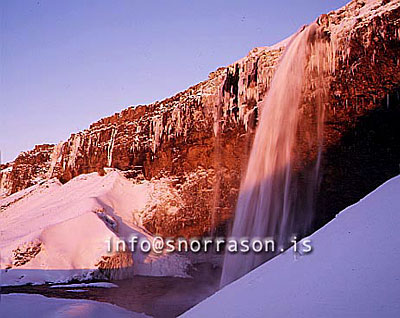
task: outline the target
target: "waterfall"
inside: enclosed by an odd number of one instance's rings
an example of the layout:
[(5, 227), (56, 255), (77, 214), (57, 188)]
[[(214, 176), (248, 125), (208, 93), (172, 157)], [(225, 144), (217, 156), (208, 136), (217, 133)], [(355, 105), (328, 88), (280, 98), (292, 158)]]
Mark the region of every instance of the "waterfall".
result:
[[(286, 247), (293, 234), (302, 235), (308, 230), (313, 216), (315, 194), (318, 184), (323, 132), (323, 112), (327, 73), (331, 66), (332, 55), (328, 55), (329, 45), (325, 35), (316, 22), (300, 30), (287, 47), (274, 76), (269, 90), (265, 98), (260, 104), (261, 114), (246, 172), (241, 185), (232, 231), (232, 238), (238, 239), (243, 238), (271, 237), (281, 247)], [(221, 287), (240, 277), (274, 255), (267, 253), (243, 253), (233, 254), (226, 252), (221, 280)], [(312, 107), (302, 108), (305, 103)], [(305, 90), (309, 93), (306, 100)]]

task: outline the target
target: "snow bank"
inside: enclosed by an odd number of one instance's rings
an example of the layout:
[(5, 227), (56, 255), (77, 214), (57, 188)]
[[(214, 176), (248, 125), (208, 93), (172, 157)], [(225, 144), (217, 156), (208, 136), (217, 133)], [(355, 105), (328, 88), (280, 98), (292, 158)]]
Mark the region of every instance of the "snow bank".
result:
[(27, 317), (46, 317), (69, 318), (75, 317), (96, 318), (109, 318), (107, 317), (123, 318), (127, 317), (134, 318), (142, 318), (149, 317), (144, 314), (134, 313), (114, 305), (88, 300), (77, 300), (54, 298), (49, 298), (39, 295), (17, 294), (7, 294), (1, 296), (0, 315), (2, 317), (24, 318)]
[(112, 283), (104, 282), (99, 282), (95, 283), (82, 283), (76, 284), (58, 285), (54, 285), (49, 288), (82, 288), (86, 287), (105, 288), (116, 288), (119, 286), (117, 285)]
[[(180, 255), (168, 255), (136, 254), (132, 255), (111, 253), (107, 252), (107, 240), (129, 239), (133, 235), (147, 238), (150, 242), (154, 237), (140, 226), (141, 213), (150, 202), (154, 184), (147, 181), (140, 184), (135, 184), (125, 178), (117, 171), (111, 171), (103, 177), (95, 173), (81, 175), (62, 185), (54, 179), (32, 187), (0, 200), (0, 245), (1, 285), (13, 285), (31, 283), (40, 284), (48, 282), (64, 283), (72, 279), (84, 280), (94, 278), (124, 278), (137, 274), (164, 276), (185, 276), (185, 271), (189, 261)], [(113, 277), (99, 277), (99, 267), (108, 269), (111, 262)]]
[(356, 204), (344, 210), (332, 221), (309, 237), (312, 242), (313, 252), (303, 256), (295, 253), (290, 249), (229, 285), (185, 313), (181, 317), (356, 317), (399, 317), (400, 313), (400, 249), (400, 175), (390, 180)]

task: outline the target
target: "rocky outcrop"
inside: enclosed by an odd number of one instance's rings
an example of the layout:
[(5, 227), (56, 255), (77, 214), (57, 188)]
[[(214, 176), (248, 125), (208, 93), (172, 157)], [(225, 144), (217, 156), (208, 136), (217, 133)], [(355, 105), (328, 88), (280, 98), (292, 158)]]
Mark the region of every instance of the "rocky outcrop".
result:
[(94, 266), (98, 269), (92, 273), (92, 278), (97, 279), (116, 280), (130, 278), (133, 276), (132, 266), (133, 268), (133, 262), (131, 253), (124, 252), (118, 252), (111, 256), (102, 256), (102, 259)]
[[(264, 97), (269, 87), (277, 64), (287, 41), (273, 47), (255, 48), (249, 55), (227, 67), (221, 68), (210, 74), (208, 79), (168, 99), (145, 106), (131, 107), (95, 123), (85, 130), (71, 136), (68, 140), (57, 145), (37, 145), (34, 150), (22, 153), (13, 163), (0, 166), (1, 187), (8, 193), (19, 191), (45, 178), (58, 177), (63, 183), (80, 174), (102, 170), (106, 167), (114, 167), (126, 171), (132, 178), (142, 174), (145, 178), (172, 177), (177, 185), (186, 184), (188, 175), (197, 171), (205, 171), (205, 177), (198, 178), (198, 182), (191, 183), (188, 191), (179, 192), (185, 199), (182, 209), (182, 218), (190, 217), (194, 202), (200, 198), (207, 198), (207, 202), (195, 212), (201, 216), (187, 221), (202, 232), (209, 230), (212, 224), (217, 225), (229, 219), (236, 201), (242, 171), (245, 166), (257, 121), (259, 110), (257, 105)], [(331, 47), (332, 74), (327, 83), (327, 98), (325, 112), (324, 151), (322, 169), (323, 174), (318, 204), (317, 224), (324, 223), (344, 207), (356, 201), (382, 182), (399, 172), (400, 152), (400, 135), (396, 123), (399, 119), (399, 106), (400, 68), (398, 59), (400, 55), (400, 1), (367, 1), (357, 0), (338, 10), (320, 16), (317, 21), (324, 30)], [(155, 212), (152, 219), (148, 219), (148, 229), (171, 235), (171, 228), (163, 229), (163, 212)], [(303, 104), (305, 115), (312, 113), (312, 96), (305, 95)], [(174, 226), (182, 227), (178, 220)]]
[(23, 152), (16, 158), (14, 162), (3, 165), (0, 165), (0, 177), (2, 189), (8, 194), (13, 193), (26, 188), (48, 178), (50, 165), (50, 159), (55, 145), (45, 144), (43, 145), (36, 145), (34, 149), (29, 151)]
[(13, 250), (13, 266), (16, 267), (21, 266), (27, 263), (37, 255), (41, 250), (41, 242), (37, 242), (35, 243), (31, 242), (31, 244), (27, 244), (27, 246), (19, 247), (17, 249)]

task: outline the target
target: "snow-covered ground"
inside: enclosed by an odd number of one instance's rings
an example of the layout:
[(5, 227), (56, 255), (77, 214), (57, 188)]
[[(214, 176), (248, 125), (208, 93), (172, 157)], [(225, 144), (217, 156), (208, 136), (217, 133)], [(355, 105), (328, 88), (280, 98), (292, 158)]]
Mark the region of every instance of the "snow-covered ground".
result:
[(314, 250), (309, 254), (301, 255), (294, 253), (293, 248), (264, 264), (221, 290), (182, 315), (182, 317), (341, 317), (400, 317), (400, 175), (388, 181), (359, 202), (341, 212), (335, 219), (309, 237)]
[(149, 317), (144, 314), (131, 312), (117, 306), (105, 303), (87, 300), (79, 300), (52, 298), (48, 298), (40, 295), (20, 294), (8, 294), (6, 295), (1, 295), (0, 310), (0, 317), (24, 318), (29, 317), (46, 317), (69, 318), (79, 317), (92, 318), (107, 318), (111, 317), (116, 318), (142, 318)]
[[(72, 279), (91, 279), (93, 273), (97, 273), (98, 264), (105, 257), (116, 257), (116, 253), (107, 253), (107, 241), (111, 238), (115, 241), (121, 238), (128, 240), (133, 235), (147, 238), (150, 242), (154, 237), (140, 226), (141, 213), (146, 206), (154, 204), (152, 193), (156, 186), (154, 182), (145, 181), (139, 184), (134, 184), (117, 171), (111, 171), (102, 177), (95, 173), (81, 175), (62, 185), (58, 180), (52, 179), (19, 192), (0, 200), (0, 261), (1, 269), (0, 284), (5, 285), (13, 285), (30, 283), (41, 284), (47, 282), (66, 282)], [(122, 256), (113, 262), (113, 268), (121, 268), (114, 278), (124, 278), (136, 274), (168, 276), (184, 276), (189, 261), (184, 257), (176, 255), (143, 254), (135, 253), (133, 257), (133, 270), (131, 257)]]
[(85, 283), (73, 284), (55, 285), (50, 286), (50, 288), (82, 288), (86, 287), (105, 288), (116, 288), (119, 286), (117, 285), (112, 283), (104, 282), (98, 282), (94, 283)]

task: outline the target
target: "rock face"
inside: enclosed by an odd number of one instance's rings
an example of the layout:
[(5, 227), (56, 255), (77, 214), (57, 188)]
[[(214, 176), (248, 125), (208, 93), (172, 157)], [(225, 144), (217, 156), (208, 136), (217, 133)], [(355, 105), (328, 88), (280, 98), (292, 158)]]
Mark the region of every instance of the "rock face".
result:
[[(258, 118), (258, 102), (263, 99), (270, 85), (275, 69), (288, 41), (273, 46), (253, 49), (246, 57), (209, 75), (209, 79), (169, 98), (146, 106), (140, 105), (102, 119), (58, 145), (41, 145), (19, 155), (14, 162), (0, 166), (0, 189), (8, 195), (48, 178), (56, 177), (65, 182), (82, 173), (101, 171), (107, 166), (123, 170), (132, 177), (156, 178), (169, 177), (176, 186), (183, 217), (195, 230), (187, 232), (194, 236), (209, 232), (211, 225), (222, 225), (231, 217), (239, 190), (241, 174), (246, 164)], [(382, 182), (399, 173), (400, 151), (399, 111), (400, 64), (400, 1), (358, 1), (351, 2), (343, 8), (320, 16), (317, 21), (326, 34), (332, 50), (332, 74), (327, 83), (327, 99), (325, 111), (325, 122), (321, 188), (318, 197), (316, 225), (321, 225), (346, 206), (358, 200)], [(181, 232), (183, 226), (179, 220), (175, 222), (174, 228), (162, 226), (165, 214), (154, 207), (147, 228), (164, 235)], [(310, 112), (312, 96), (305, 94), (303, 106), (305, 115)]]
[(50, 159), (55, 145), (45, 144), (43, 145), (36, 145), (34, 149), (29, 151), (23, 152), (16, 158), (14, 162), (3, 165), (0, 165), (0, 184), (1, 188), (6, 194), (10, 194), (26, 188), (48, 178), (50, 166)]

